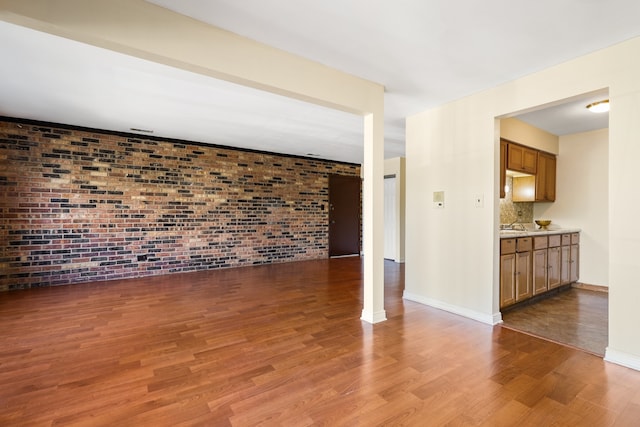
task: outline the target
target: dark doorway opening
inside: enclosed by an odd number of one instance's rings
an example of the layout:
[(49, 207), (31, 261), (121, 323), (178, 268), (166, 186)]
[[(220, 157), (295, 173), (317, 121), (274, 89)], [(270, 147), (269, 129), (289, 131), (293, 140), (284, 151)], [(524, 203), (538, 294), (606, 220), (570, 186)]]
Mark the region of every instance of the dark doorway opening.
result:
[(352, 176), (329, 175), (329, 257), (355, 255), (359, 255), (360, 251), (360, 223), (361, 201), (361, 178)]

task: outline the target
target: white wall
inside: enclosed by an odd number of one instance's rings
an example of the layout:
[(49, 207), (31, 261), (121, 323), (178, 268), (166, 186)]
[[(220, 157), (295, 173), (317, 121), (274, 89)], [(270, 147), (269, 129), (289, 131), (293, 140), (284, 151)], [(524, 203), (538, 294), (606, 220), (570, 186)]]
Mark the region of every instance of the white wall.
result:
[(608, 128), (595, 131), (561, 136), (559, 142), (559, 154), (557, 158), (557, 195), (555, 203), (534, 203), (534, 218), (551, 218), (555, 225), (581, 228), (580, 261), (580, 283), (608, 286), (609, 280), (609, 233), (608, 229), (609, 207)]
[[(498, 225), (495, 216), (497, 199), (492, 196), (497, 188), (498, 173), (493, 171), (499, 151), (498, 139), (493, 116), (488, 120), (471, 112), (483, 111), (486, 95), (459, 101), (407, 118), (407, 186), (405, 255), (406, 261), (404, 298), (424, 303), (488, 323), (499, 320), (498, 310), (493, 311), (493, 256)], [(444, 208), (434, 208), (433, 192), (444, 191)], [(476, 194), (484, 198), (484, 207), (476, 208), (474, 201)]]
[(559, 146), (559, 137), (515, 118), (504, 118), (500, 120), (500, 137), (515, 142), (553, 154), (558, 154)]
[[(608, 89), (611, 106), (609, 121), (609, 320), (609, 342), (606, 359), (640, 370), (640, 344), (636, 325), (640, 323), (640, 311), (637, 307), (640, 296), (637, 274), (640, 269), (640, 223), (636, 218), (640, 203), (636, 163), (640, 156), (640, 78), (640, 37), (550, 68), (497, 87), (407, 118), (407, 188), (405, 297), (490, 323), (499, 320), (499, 261), (498, 250), (499, 192), (499, 118), (597, 90)], [(433, 209), (431, 200), (433, 191), (445, 190), (445, 209)], [(475, 208), (473, 202), (475, 193), (484, 195), (484, 208)]]

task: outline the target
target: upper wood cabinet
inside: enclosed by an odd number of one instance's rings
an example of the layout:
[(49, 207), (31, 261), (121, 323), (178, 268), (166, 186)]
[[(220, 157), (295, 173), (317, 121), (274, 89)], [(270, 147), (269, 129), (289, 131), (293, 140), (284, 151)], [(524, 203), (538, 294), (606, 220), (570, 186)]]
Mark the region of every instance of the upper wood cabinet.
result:
[(535, 187), (535, 201), (543, 201), (554, 202), (556, 194), (556, 160), (555, 156), (547, 153), (539, 152), (538, 155), (537, 169)]
[(513, 202), (554, 202), (556, 195), (556, 156), (501, 139), (500, 144), (500, 198), (505, 198), (506, 169), (529, 174), (528, 176), (514, 177), (512, 186), (513, 190)]
[(537, 168), (537, 164), (538, 151), (534, 149), (528, 148), (517, 144), (509, 143), (507, 146), (507, 169), (524, 173), (532, 174), (536, 174)]
[(513, 177), (512, 184), (512, 198), (513, 202), (531, 202), (535, 201), (535, 196), (536, 190), (535, 186), (536, 182), (536, 176), (528, 175), (530, 176)]

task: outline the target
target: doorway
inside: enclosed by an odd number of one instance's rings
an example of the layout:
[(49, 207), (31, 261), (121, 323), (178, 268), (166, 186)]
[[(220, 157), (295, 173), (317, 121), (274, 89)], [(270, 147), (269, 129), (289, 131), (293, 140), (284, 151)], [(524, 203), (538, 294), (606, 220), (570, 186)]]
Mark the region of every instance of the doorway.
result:
[[(608, 286), (609, 282), (608, 245), (609, 240), (608, 169), (609, 136), (608, 127), (608, 114), (594, 115), (585, 106), (610, 97), (606, 88), (509, 115), (500, 119), (500, 137), (517, 141), (536, 149), (553, 153), (557, 155), (555, 201), (510, 203), (507, 190), (507, 198), (500, 201), (500, 223), (517, 221), (516, 217), (508, 218), (515, 212), (525, 212), (523, 227), (533, 230), (535, 226), (532, 221), (541, 218), (552, 220), (551, 228), (559, 232), (568, 227), (580, 228), (584, 238), (580, 240), (578, 267), (578, 282), (566, 291), (529, 305), (503, 311), (502, 318), (504, 325), (592, 352), (602, 356), (608, 342)], [(550, 136), (555, 138), (555, 147), (549, 144)], [(570, 254), (561, 254), (561, 258), (573, 259)], [(584, 171), (591, 171), (587, 176)]]
[(355, 176), (329, 175), (329, 257), (360, 255), (360, 231), (361, 195), (361, 178)]
[(384, 258), (391, 260), (396, 261), (396, 255), (397, 251), (396, 242), (396, 227), (397, 219), (396, 214), (397, 210), (396, 201), (396, 175), (385, 176), (384, 183)]

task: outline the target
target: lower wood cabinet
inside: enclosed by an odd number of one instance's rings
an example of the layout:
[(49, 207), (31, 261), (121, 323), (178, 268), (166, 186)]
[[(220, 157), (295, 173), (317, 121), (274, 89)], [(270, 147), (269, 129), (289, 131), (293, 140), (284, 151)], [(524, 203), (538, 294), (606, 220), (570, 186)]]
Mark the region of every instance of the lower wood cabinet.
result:
[(568, 234), (562, 235), (561, 258), (561, 283), (564, 284), (572, 283), (577, 281), (579, 277), (579, 233)]
[(506, 307), (554, 289), (563, 284), (573, 283), (578, 280), (579, 266), (579, 233), (512, 238), (501, 238), (500, 253), (500, 308)]
[(547, 281), (549, 290), (556, 288), (562, 284), (561, 279), (561, 258), (560, 247), (550, 247), (547, 251)]
[(516, 300), (515, 285), (515, 276), (516, 256), (514, 252), (509, 254), (501, 255), (500, 260), (500, 308), (515, 304)]
[(530, 298), (532, 295), (532, 285), (533, 281), (532, 272), (532, 238), (530, 237), (516, 239), (516, 257), (515, 282), (516, 302), (518, 302)]
[(532, 237), (524, 237), (515, 239), (501, 239), (501, 246), (500, 306), (504, 307), (529, 298), (532, 296), (532, 283), (533, 283), (531, 258), (532, 254)]
[(548, 240), (547, 236), (539, 236), (534, 238), (533, 253), (532, 257), (533, 289), (533, 295), (536, 295), (548, 291)]

